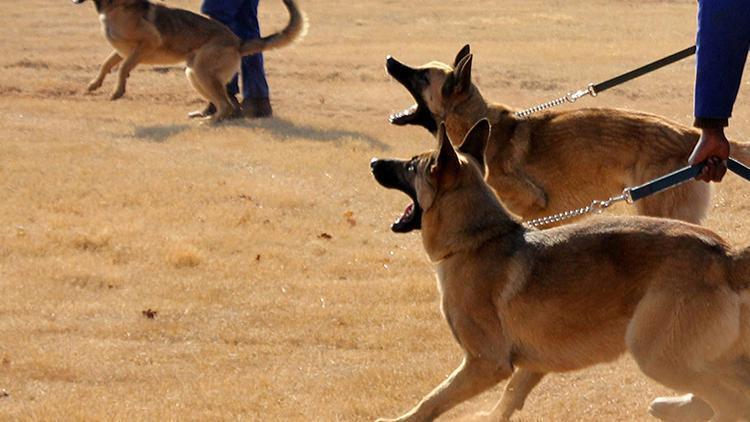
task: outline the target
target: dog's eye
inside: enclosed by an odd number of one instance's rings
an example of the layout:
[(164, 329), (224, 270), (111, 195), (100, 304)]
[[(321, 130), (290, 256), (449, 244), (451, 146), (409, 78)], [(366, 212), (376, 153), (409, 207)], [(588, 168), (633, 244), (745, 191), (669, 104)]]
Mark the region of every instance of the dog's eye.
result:
[(407, 167), (407, 171), (410, 173), (414, 173), (416, 169), (415, 170), (415, 165), (413, 163), (409, 163)]

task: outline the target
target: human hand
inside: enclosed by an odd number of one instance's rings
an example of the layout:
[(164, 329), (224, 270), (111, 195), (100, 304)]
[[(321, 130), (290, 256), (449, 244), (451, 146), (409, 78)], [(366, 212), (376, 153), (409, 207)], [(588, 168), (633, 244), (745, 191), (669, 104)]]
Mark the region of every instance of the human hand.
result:
[(703, 162), (707, 164), (696, 177), (696, 179), (708, 182), (712, 181), (717, 182), (721, 181), (727, 170), (726, 163), (730, 153), (730, 147), (729, 142), (724, 133), (723, 128), (704, 128), (700, 138), (695, 147), (688, 160), (690, 165), (694, 165)]

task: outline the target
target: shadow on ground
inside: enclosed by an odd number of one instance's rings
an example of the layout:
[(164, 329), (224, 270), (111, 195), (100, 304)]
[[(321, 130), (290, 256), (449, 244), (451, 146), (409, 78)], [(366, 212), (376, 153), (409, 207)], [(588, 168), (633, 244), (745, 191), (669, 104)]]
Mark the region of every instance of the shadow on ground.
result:
[(138, 126), (135, 127), (133, 135), (136, 138), (149, 142), (161, 143), (165, 141), (169, 138), (191, 128), (193, 126), (186, 124), (172, 124), (168, 125)]
[[(385, 151), (390, 149), (389, 145), (370, 135), (354, 131), (331, 129), (323, 129), (290, 121), (282, 118), (275, 117), (268, 119), (245, 119), (229, 120), (220, 125), (245, 128), (259, 128), (268, 130), (276, 134), (281, 138), (299, 138), (314, 141), (341, 142), (349, 140), (360, 141), (380, 151)], [(177, 124), (142, 126), (135, 126), (133, 137), (149, 142), (160, 143), (164, 142), (169, 138), (192, 128), (200, 126), (196, 124)], [(205, 127), (210, 130), (210, 126)]]
[(300, 138), (315, 141), (340, 142), (348, 140), (360, 141), (378, 150), (385, 151), (390, 149), (389, 145), (370, 135), (360, 132), (345, 130), (318, 128), (307, 125), (297, 123), (281, 118), (275, 117), (268, 119), (258, 119), (248, 120), (242, 119), (230, 121), (224, 124), (238, 127), (259, 128), (265, 129), (279, 135), (283, 138)]

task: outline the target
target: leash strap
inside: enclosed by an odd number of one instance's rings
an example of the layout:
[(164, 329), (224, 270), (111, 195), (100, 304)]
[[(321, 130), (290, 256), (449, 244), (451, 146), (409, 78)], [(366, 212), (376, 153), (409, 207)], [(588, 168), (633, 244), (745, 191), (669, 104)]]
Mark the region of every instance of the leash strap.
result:
[[(694, 179), (700, 172), (706, 163), (700, 163), (695, 165), (685, 167), (638, 186), (626, 188), (621, 195), (611, 197), (605, 201), (594, 200), (590, 205), (577, 209), (539, 218), (525, 222), (528, 226), (540, 227), (590, 213), (601, 213), (615, 203), (624, 201), (631, 204), (650, 195), (663, 191)], [(730, 157), (727, 161), (727, 169), (750, 182), (750, 167)]]
[[(630, 200), (634, 202), (647, 196), (681, 184), (694, 178), (700, 173), (705, 164), (700, 163), (689, 167), (686, 167), (646, 183), (638, 187), (630, 188), (629, 194)], [(730, 157), (727, 161), (727, 169), (747, 180), (750, 181), (750, 167), (746, 166), (740, 162)]]
[(695, 165), (683, 168), (653, 180), (637, 187), (629, 188), (629, 193), (630, 201), (634, 202), (650, 195), (678, 185), (695, 178), (700, 172), (704, 166), (704, 162)]
[(728, 160), (727, 165), (728, 169), (743, 178), (750, 181), (750, 167), (749, 167), (734, 159), (730, 157)]
[(690, 47), (636, 69), (625, 73), (614, 78), (604, 81), (593, 86), (594, 91), (598, 93), (636, 78), (681, 60), (695, 54), (696, 50), (696, 45)]
[(590, 84), (584, 89), (569, 93), (564, 96), (517, 112), (515, 113), (516, 117), (525, 118), (534, 113), (566, 103), (574, 103), (580, 98), (589, 95), (595, 97), (598, 93), (636, 78), (661, 68), (695, 54), (696, 50), (696, 45), (685, 49), (613, 78), (596, 84)]

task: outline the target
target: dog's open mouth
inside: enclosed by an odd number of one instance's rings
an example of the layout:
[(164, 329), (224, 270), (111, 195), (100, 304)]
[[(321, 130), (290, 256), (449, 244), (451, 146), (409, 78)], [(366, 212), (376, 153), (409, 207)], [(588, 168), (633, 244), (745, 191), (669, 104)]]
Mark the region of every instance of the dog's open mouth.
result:
[(404, 125), (408, 124), (415, 119), (415, 115), (419, 112), (419, 105), (415, 104), (399, 112), (394, 113), (389, 116), (389, 120), (392, 124), (399, 125)]
[(398, 233), (405, 233), (422, 228), (421, 227), (422, 210), (418, 203), (416, 191), (407, 178), (409, 162), (397, 160), (384, 160), (372, 159), (370, 165), (373, 175), (378, 183), (387, 188), (399, 190), (409, 196), (413, 202), (405, 208), (401, 216), (395, 220), (391, 227), (392, 231)]
[(391, 226), (391, 231), (398, 233), (406, 233), (421, 228), (421, 218), (422, 210), (416, 202), (413, 202), (406, 207), (403, 213)]
[(409, 125), (409, 124), (425, 126), (429, 130), (434, 131), (434, 129), (430, 129), (434, 126), (434, 121), (431, 114), (424, 105), (420, 105), (421, 101), (417, 101), (417, 103), (401, 111), (393, 113), (389, 117), (389, 123), (396, 125)]
[(403, 64), (397, 60), (389, 56), (386, 61), (386, 69), (389, 75), (404, 86), (409, 92), (415, 100), (415, 104), (399, 112), (394, 113), (389, 116), (390, 123), (397, 125), (420, 125), (426, 128), (433, 133), (437, 130), (437, 126), (431, 113), (421, 97), (416, 79), (419, 71)]

